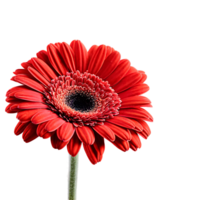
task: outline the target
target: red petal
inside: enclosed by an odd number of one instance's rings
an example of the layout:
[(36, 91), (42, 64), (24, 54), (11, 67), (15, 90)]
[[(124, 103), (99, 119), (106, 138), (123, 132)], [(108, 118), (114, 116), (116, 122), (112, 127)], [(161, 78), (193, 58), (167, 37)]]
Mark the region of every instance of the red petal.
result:
[(23, 140), (27, 143), (32, 141), (38, 137), (37, 133), (36, 135), (36, 130), (37, 126), (31, 123), (29, 123), (26, 127), (22, 135)]
[(132, 137), (130, 141), (129, 142), (130, 145), (133, 145), (137, 148), (141, 148), (141, 143), (140, 138), (139, 138), (137, 133), (134, 132), (136, 131), (130, 130)]
[(139, 84), (141, 85), (137, 85), (125, 91), (122, 91), (124, 92), (118, 94), (121, 99), (124, 100), (122, 99), (126, 98), (130, 96), (133, 96), (140, 95), (148, 91), (149, 90), (149, 86), (145, 84)]
[(93, 145), (91, 145), (83, 144), (83, 150), (85, 157), (90, 165), (95, 166), (99, 165), (98, 164), (103, 162), (105, 158), (105, 156), (107, 149), (107, 144), (105, 140), (101, 136), (96, 133), (95, 134), (95, 141)]
[(64, 62), (61, 56), (59, 51), (53, 44), (49, 44), (47, 47), (47, 49), (48, 57), (52, 65), (57, 72), (61, 75), (66, 75), (66, 71), (67, 73), (68, 71), (67, 67), (66, 67)]
[(137, 151), (137, 147), (136, 147), (131, 143), (129, 143), (130, 148), (134, 151)]
[(39, 124), (53, 119), (58, 118), (58, 115), (49, 110), (44, 110), (46, 109), (40, 111), (31, 118), (32, 123), (37, 124)]
[(27, 122), (31, 121), (31, 119), (36, 113), (47, 110), (45, 109), (36, 109), (34, 110), (26, 110), (18, 112), (17, 117), (16, 115), (17, 119), (18, 119), (22, 122)]
[(141, 73), (142, 77), (140, 81), (140, 83), (144, 83), (148, 81), (149, 79), (149, 75), (146, 70), (139, 69), (138, 71)]
[(132, 108), (140, 106), (143, 107), (148, 106), (152, 103), (151, 102), (148, 98), (141, 96), (131, 96), (129, 97), (123, 98), (122, 100), (121, 109), (126, 108)]
[(45, 76), (43, 76), (37, 71), (33, 68), (29, 67), (28, 66), (28, 70), (33, 77), (34, 77), (41, 83), (45, 86), (47, 86), (51, 83), (45, 78), (43, 77)]
[(88, 69), (88, 64), (89, 64), (91, 59), (96, 51), (96, 49), (99, 47), (97, 45), (93, 45), (93, 47), (92, 45), (88, 52), (87, 66)]
[(10, 73), (13, 75), (17, 75), (22, 74), (20, 75), (25, 75), (31, 79), (35, 80), (36, 82), (36, 80), (28, 71), (28, 70), (21, 68), (16, 68)]
[(50, 67), (52, 67), (50, 62), (48, 56), (47, 52), (43, 50), (40, 51), (36, 54), (39, 59), (43, 61)]
[(22, 102), (17, 104), (18, 109), (41, 109), (48, 108), (48, 106), (42, 103), (36, 102)]
[(27, 89), (31, 91), (34, 91), (29, 88), (25, 86), (17, 86), (15, 87), (14, 87), (8, 90), (6, 94), (7, 97), (9, 97), (13, 96), (13, 93), (17, 91), (20, 91), (24, 89), (27, 90)]
[(66, 146), (67, 144), (67, 142), (64, 142), (59, 140), (56, 134), (55, 134), (51, 136), (51, 143), (53, 148), (60, 150)]
[(117, 67), (121, 57), (120, 53), (116, 51), (115, 51), (109, 55), (105, 60), (105, 61), (102, 66), (98, 73), (97, 72), (97, 76), (101, 77), (103, 79), (107, 78)]
[(47, 123), (45, 128), (48, 132), (52, 132), (56, 130), (65, 123), (65, 122), (66, 121), (61, 118), (56, 118), (54, 119), (47, 122), (49, 123)]
[(6, 100), (6, 102), (11, 103), (15, 103), (20, 101), (20, 100), (14, 97), (7, 97)]
[(96, 132), (104, 138), (105, 138), (110, 141), (114, 141), (115, 139), (115, 135), (114, 133), (108, 126), (104, 125), (97, 125), (93, 127), (92, 127)]
[(9, 103), (5, 105), (3, 109), (3, 111), (5, 114), (9, 114), (11, 112), (15, 110), (11, 110), (10, 107), (13, 106), (13, 103)]
[(111, 143), (113, 144), (118, 148), (123, 151), (124, 151), (124, 152), (129, 150), (129, 142), (128, 142), (124, 140), (119, 139), (121, 138), (116, 137), (115, 141)]
[(54, 132), (47, 132), (47, 129), (46, 131), (45, 127), (48, 122), (44, 122), (44, 123), (38, 125), (37, 128), (36, 132), (38, 136), (41, 140), (47, 140), (51, 138), (52, 136), (52, 135), (56, 134), (55, 130)]
[(120, 116), (131, 118), (139, 119), (148, 121), (152, 122), (153, 121), (153, 117), (145, 110), (141, 108), (136, 108), (134, 109), (121, 109), (119, 113), (119, 117)]
[(111, 45), (106, 45), (107, 50), (106, 53), (106, 59), (113, 51), (117, 50)]
[(143, 131), (139, 132), (136, 132), (139, 136), (146, 140), (150, 140), (149, 139), (153, 134), (153, 130), (150, 124), (147, 122), (140, 120), (138, 120), (139, 122), (143, 127)]
[(136, 72), (136, 73), (128, 75), (129, 76), (126, 76), (119, 82), (114, 86), (113, 85), (113, 89), (115, 90), (115, 92), (119, 93), (128, 89), (134, 86), (141, 78), (142, 77), (140, 73)]
[(128, 71), (126, 75), (126, 76), (130, 74), (132, 74), (136, 72), (138, 72), (138, 70), (131, 66)]
[(21, 63), (21, 66), (25, 69), (26, 69), (30, 66), (33, 67), (31, 60), (28, 61), (23, 63)]
[(39, 83), (33, 80), (27, 76), (23, 75), (16, 75), (18, 76), (14, 76), (11, 80), (12, 80), (19, 83), (23, 84), (33, 89), (42, 93), (44, 92), (44, 87)]
[(23, 123), (19, 121), (17, 125), (16, 126), (14, 131), (15, 135), (20, 135), (25, 129), (30, 122), (26, 123)]
[(74, 52), (75, 58), (76, 70), (79, 70), (81, 72), (85, 72), (87, 67), (87, 58), (88, 54), (86, 49), (84, 45), (80, 42), (82, 41), (77, 40), (77, 41), (75, 40), (73, 41), (72, 41), (70, 45), (72, 48)]
[(9, 96), (12, 96), (12, 94), (15, 98), (24, 100), (28, 101), (37, 102), (44, 102), (43, 98), (45, 97), (41, 94), (37, 92), (30, 90), (26, 89), (22, 89), (15, 92), (11, 93), (10, 94)]
[(91, 58), (90, 62), (88, 66), (88, 72), (93, 74), (97, 74), (98, 72), (102, 66), (106, 57), (106, 53), (107, 49), (105, 45), (100, 45), (96, 50)]
[(55, 72), (51, 69), (51, 67), (42, 60), (38, 58), (32, 58), (31, 60), (33, 65), (35, 69), (49, 81), (51, 81), (51, 80), (56, 78), (57, 76)]
[(70, 155), (74, 157), (77, 155), (81, 147), (82, 142), (80, 141), (76, 133), (75, 133), (71, 139), (67, 146), (67, 149)]
[(107, 122), (120, 126), (124, 128), (126, 128), (130, 129), (135, 128), (135, 126), (133, 122), (129, 119), (124, 117), (116, 116), (114, 118), (106, 120), (106, 122)]
[(82, 126), (84, 127), (77, 127), (76, 130), (77, 135), (82, 142), (87, 144), (91, 145), (93, 144), (95, 140), (95, 136), (93, 131), (92, 128), (91, 128), (87, 126)]
[(129, 131), (122, 128), (120, 128), (120, 127), (110, 123), (105, 122), (104, 125), (108, 126), (114, 133), (116, 136), (123, 140), (131, 140), (131, 133)]
[(75, 130), (74, 126), (70, 123), (69, 122), (65, 122), (57, 131), (57, 135), (58, 137), (61, 141), (65, 141), (66, 142), (70, 140), (74, 134)]
[(117, 67), (116, 68), (105, 80), (108, 81), (111, 86), (113, 86), (117, 84), (118, 82), (122, 80), (122, 79), (126, 74), (130, 67), (130, 61), (125, 59), (122, 60), (121, 59)]
[(132, 129), (135, 130), (139, 132), (143, 131), (143, 127), (142, 126), (138, 121), (138, 118), (137, 121), (132, 119), (128, 119), (132, 121), (132, 122), (135, 126), (136, 127)]
[(3, 109), (3, 112), (6, 114), (15, 114), (20, 111), (17, 107), (17, 105), (12, 103), (9, 103), (5, 105)]
[(60, 47), (61, 47), (61, 54), (66, 65), (70, 70), (70, 71), (75, 72), (76, 70), (76, 68), (74, 58), (74, 53), (72, 49), (67, 43), (63, 42)]
[(18, 104), (21, 102), (17, 102), (17, 103), (12, 105), (10, 108), (11, 111), (16, 111), (17, 112), (22, 111), (18, 108)]

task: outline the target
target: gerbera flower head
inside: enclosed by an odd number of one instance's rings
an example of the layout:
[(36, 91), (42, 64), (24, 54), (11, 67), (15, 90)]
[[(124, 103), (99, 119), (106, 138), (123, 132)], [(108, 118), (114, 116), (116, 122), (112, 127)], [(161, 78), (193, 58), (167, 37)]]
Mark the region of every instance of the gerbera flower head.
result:
[(134, 68), (127, 59), (122, 59), (119, 52), (108, 46), (102, 45), (98, 46), (94, 45), (87, 51), (84, 45), (79, 41), (73, 40), (70, 45), (64, 43), (49, 44), (46, 51), (42, 50), (37, 53), (37, 57), (31, 59), (27, 62), (22, 63), (22, 69), (18, 69), (14, 72), (15, 76), (11, 80), (23, 84), (8, 90), (6, 101), (10, 103), (6, 108), (6, 112), (11, 113), (17, 113), (17, 118), (19, 121), (14, 131), (17, 136), (23, 133), (22, 137), (25, 142), (30, 142), (39, 137), (46, 139), (50, 137), (52, 146), (56, 149), (61, 149), (67, 146), (68, 153), (72, 156), (76, 156), (80, 150), (82, 142), (85, 151), (91, 163), (95, 164), (101, 161), (105, 148), (104, 138), (109, 141), (122, 151), (127, 151), (129, 148), (135, 151), (142, 146), (138, 134), (146, 139), (151, 133), (149, 126), (145, 121), (153, 121), (152, 117), (143, 107), (151, 107), (151, 103), (149, 99), (141, 95), (149, 90), (149, 86), (143, 83), (147, 77), (145, 73)]

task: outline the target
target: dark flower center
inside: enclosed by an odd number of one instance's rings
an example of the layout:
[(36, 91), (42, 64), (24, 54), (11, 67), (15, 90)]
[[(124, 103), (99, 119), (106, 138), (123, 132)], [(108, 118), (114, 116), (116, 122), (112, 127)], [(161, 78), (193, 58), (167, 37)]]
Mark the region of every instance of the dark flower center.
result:
[(74, 72), (67, 72), (66, 75), (59, 76), (56, 78), (51, 80), (51, 82), (45, 90), (45, 100), (48, 105), (52, 111), (56, 113), (62, 118), (68, 122), (72, 123), (76, 127), (88, 126), (103, 125), (105, 120), (110, 119), (119, 114), (119, 109), (121, 105), (121, 100), (117, 93), (112, 89), (107, 81), (103, 81), (102, 79), (95, 75), (87, 72), (81, 73), (78, 71)]
[(89, 94), (85, 94), (85, 93), (79, 91), (79, 92), (74, 93), (69, 95), (69, 96), (66, 97), (66, 102), (65, 100), (66, 105), (75, 110), (81, 112), (89, 112), (94, 109), (95, 105), (95, 100), (93, 96)]

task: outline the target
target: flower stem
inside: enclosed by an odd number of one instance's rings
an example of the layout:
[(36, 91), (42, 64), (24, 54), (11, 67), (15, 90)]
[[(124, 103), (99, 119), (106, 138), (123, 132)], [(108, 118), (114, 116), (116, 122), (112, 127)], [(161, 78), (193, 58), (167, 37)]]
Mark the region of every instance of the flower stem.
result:
[(78, 160), (78, 155), (74, 157), (70, 156), (70, 164), (69, 179), (69, 194), (68, 196), (69, 200), (76, 200), (76, 196), (77, 180), (77, 176)]

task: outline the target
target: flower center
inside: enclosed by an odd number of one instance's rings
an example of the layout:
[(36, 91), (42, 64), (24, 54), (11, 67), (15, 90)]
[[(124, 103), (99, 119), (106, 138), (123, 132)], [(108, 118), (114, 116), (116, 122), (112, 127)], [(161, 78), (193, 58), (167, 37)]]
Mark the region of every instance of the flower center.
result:
[(88, 94), (78, 91), (79, 92), (75, 92), (75, 93), (68, 96), (66, 96), (65, 102), (67, 106), (68, 106), (72, 109), (73, 109), (77, 111), (84, 112), (88, 112), (92, 111), (95, 107), (95, 101), (94, 97), (93, 97), (89, 94)]
[(73, 123), (75, 127), (90, 125), (88, 126), (102, 125), (106, 119), (110, 119), (119, 114), (119, 109), (121, 105), (121, 100), (116, 92), (112, 89), (107, 81), (104, 81), (96, 75), (85, 72), (86, 73), (81, 73), (78, 71), (74, 72), (67, 72), (66, 76), (60, 76), (55, 79), (51, 80), (51, 82), (45, 90), (45, 100), (51, 110), (56, 113), (62, 118), (68, 122)]

